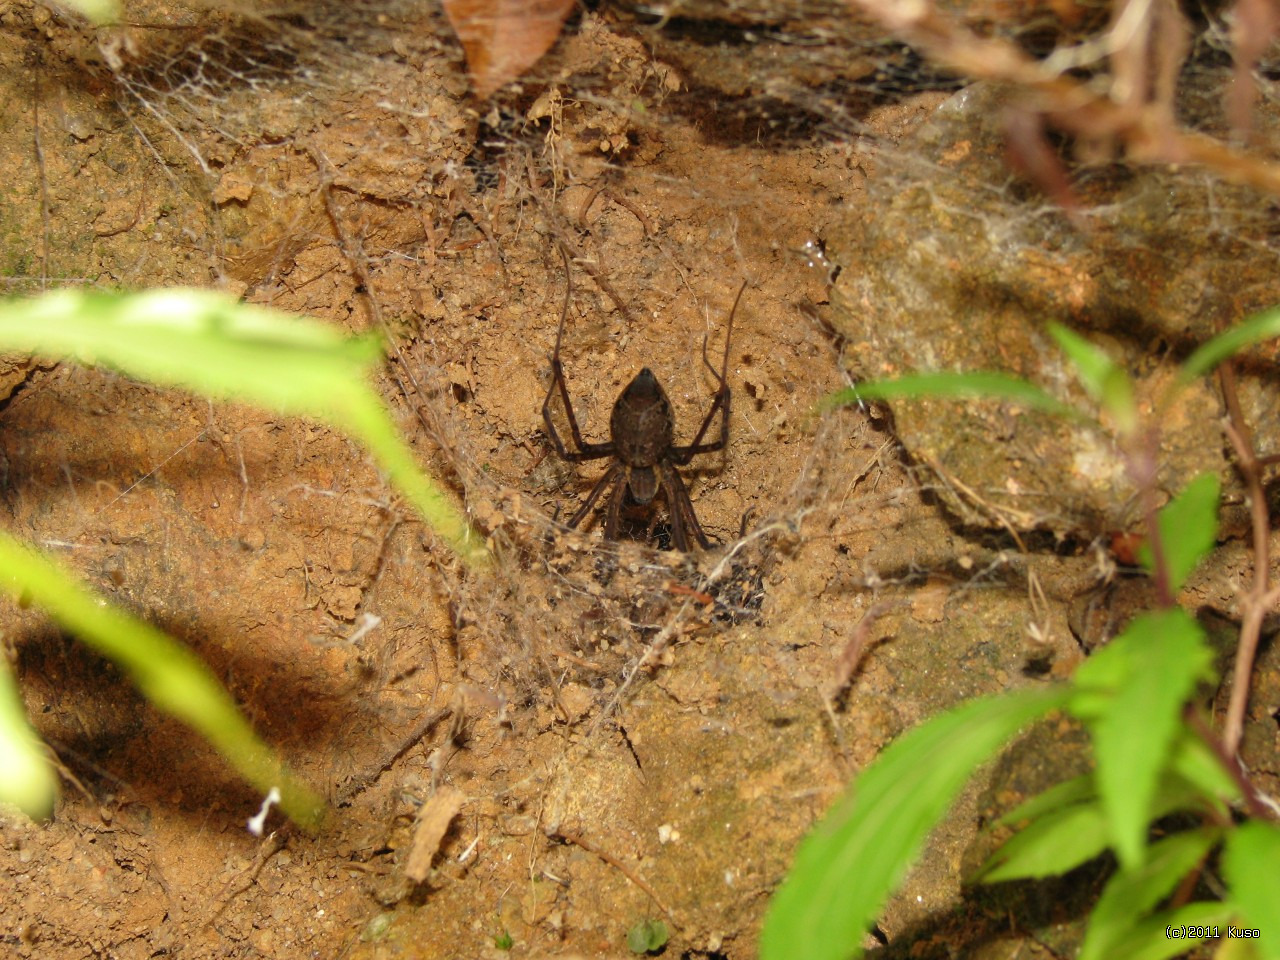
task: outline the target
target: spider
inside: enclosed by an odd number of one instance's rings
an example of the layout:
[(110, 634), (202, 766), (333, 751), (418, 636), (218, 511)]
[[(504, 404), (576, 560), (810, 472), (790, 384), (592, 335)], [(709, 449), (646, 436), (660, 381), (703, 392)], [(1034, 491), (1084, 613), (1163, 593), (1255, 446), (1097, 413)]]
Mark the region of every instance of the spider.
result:
[[(720, 451), (727, 446), (731, 392), (726, 379), (733, 318), (747, 282), (740, 286), (728, 319), (722, 368), (717, 372), (708, 359), (706, 335), (702, 347), (702, 361), (719, 383), (710, 408), (691, 443), (684, 445), (674, 444), (674, 421), (670, 401), (651, 369), (644, 367), (623, 390), (614, 404), (610, 420), (610, 439), (606, 442), (584, 442), (572, 406), (560, 358), (560, 352), (572, 287), (570, 276), (551, 360), (552, 380), (541, 411), (547, 434), (561, 459), (576, 463), (610, 457), (614, 460), (567, 523), (573, 529), (588, 515), (606, 489), (614, 487), (606, 509), (605, 540), (618, 540), (624, 500), (641, 507), (651, 504), (661, 489), (665, 489), (669, 508), (671, 541), (677, 551), (690, 552), (690, 536), (705, 551), (710, 545), (696, 515), (678, 468), (688, 465), (695, 456)], [(565, 409), (574, 447), (568, 449), (553, 424), (551, 413), (552, 398), (558, 388)], [(703, 442), (718, 412), (722, 416), (717, 439)]]

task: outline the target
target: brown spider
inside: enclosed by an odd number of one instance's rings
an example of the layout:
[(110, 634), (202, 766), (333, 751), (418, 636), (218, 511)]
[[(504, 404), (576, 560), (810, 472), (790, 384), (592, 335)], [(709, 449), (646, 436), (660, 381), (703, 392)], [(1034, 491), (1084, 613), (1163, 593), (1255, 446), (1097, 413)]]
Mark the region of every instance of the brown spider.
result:
[[(674, 419), (667, 395), (649, 367), (643, 368), (623, 390), (614, 404), (610, 420), (610, 441), (601, 443), (584, 442), (572, 407), (560, 359), (560, 351), (572, 286), (570, 277), (551, 361), (553, 378), (541, 410), (547, 434), (560, 457), (574, 463), (610, 457), (614, 460), (567, 524), (572, 529), (580, 523), (611, 484), (614, 490), (608, 503), (604, 535), (607, 541), (618, 539), (624, 500), (643, 507), (652, 503), (660, 489), (666, 489), (672, 543), (681, 553), (690, 551), (690, 534), (703, 550), (711, 546), (697, 518), (685, 486), (676, 468), (688, 465), (695, 456), (722, 450), (727, 445), (731, 394), (726, 377), (733, 318), (746, 283), (739, 290), (728, 320), (722, 368), (717, 372), (708, 359), (706, 335), (702, 347), (703, 362), (719, 382), (711, 407), (690, 444), (674, 445)], [(557, 386), (565, 409), (575, 449), (567, 449), (551, 419), (551, 402)], [(707, 442), (702, 441), (718, 411), (722, 416), (718, 439)]]

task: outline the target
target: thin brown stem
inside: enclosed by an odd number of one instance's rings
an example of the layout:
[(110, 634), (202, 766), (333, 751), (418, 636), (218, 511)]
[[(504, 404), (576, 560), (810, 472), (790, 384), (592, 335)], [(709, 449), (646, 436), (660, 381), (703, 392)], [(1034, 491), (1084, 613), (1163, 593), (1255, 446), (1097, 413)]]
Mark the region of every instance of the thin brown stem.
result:
[(1167, 558), (1159, 525), (1159, 502), (1156, 472), (1156, 454), (1159, 444), (1159, 432), (1152, 426), (1148, 435), (1138, 440), (1128, 457), (1128, 463), (1130, 475), (1138, 489), (1143, 511), (1148, 545), (1151, 552), (1153, 577), (1159, 605), (1163, 608), (1172, 608), (1176, 602), (1170, 582)]
[(550, 836), (572, 843), (617, 869), (632, 883), (649, 896), (673, 924), (678, 924), (674, 914), (647, 882), (626, 864), (597, 845), (578, 834), (560, 827), (551, 832)]
[[(315, 145), (308, 145), (307, 150), (315, 165), (320, 178), (319, 190), (340, 250), (356, 275), (371, 317), (384, 335), (385, 341), (397, 360), (395, 367), (388, 366), (388, 370), (405, 400), (430, 437), (439, 441), (443, 434), (428, 419), (422, 404), (415, 402), (414, 397), (424, 398), (428, 395), (419, 384), (401, 349), (399, 337), (394, 336), (382, 313), (368, 262), (361, 245), (345, 228), (334, 195), (337, 173), (327, 156)], [(412, 393), (401, 379), (401, 370), (412, 388)]]
[(35, 54), (32, 72), (33, 93), (32, 100), (33, 144), (35, 161), (39, 174), (39, 191), (42, 228), (40, 252), (40, 291), (45, 291), (48, 287), (51, 222), (48, 176), (41, 133), (40, 102), (42, 95), (40, 80), (42, 73), (42, 62), (38, 54)]
[(1223, 735), (1223, 747), (1229, 757), (1236, 757), (1242, 737), (1252, 674), (1264, 618), (1274, 599), (1269, 588), (1270, 566), (1270, 517), (1263, 484), (1263, 470), (1239, 401), (1233, 364), (1228, 362), (1221, 366), (1220, 381), (1229, 417), (1224, 430), (1236, 454), (1236, 466), (1245, 484), (1250, 507), (1254, 572), (1251, 588), (1243, 599), (1243, 615), (1233, 673), (1233, 682)]
[(422, 718), (406, 735), (401, 737), (376, 763), (363, 772), (353, 776), (343, 788), (336, 793), (335, 805), (340, 807), (350, 804), (354, 798), (374, 783), (429, 732), (434, 726), (454, 713), (453, 706), (446, 706)]
[(1276, 814), (1261, 798), (1257, 789), (1249, 778), (1234, 751), (1227, 752), (1225, 745), (1212, 731), (1194, 708), (1187, 706), (1183, 717), (1192, 730), (1197, 734), (1213, 753), (1238, 786), (1249, 814), (1255, 817), (1276, 820)]

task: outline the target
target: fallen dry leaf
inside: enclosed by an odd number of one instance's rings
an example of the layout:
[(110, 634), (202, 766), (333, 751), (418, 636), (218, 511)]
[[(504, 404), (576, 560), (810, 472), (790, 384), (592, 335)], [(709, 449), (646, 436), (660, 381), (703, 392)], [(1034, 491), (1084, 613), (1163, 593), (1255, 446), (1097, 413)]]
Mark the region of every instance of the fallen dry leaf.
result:
[(412, 842), (405, 869), (406, 876), (414, 883), (423, 883), (430, 872), (431, 865), (446, 831), (466, 798), (460, 790), (450, 786), (443, 786), (420, 808), (416, 821)]
[(478, 95), (485, 98), (533, 65), (554, 43), (567, 16), (574, 7), (574, 0), (443, 0), (444, 9), (464, 49), (469, 70)]

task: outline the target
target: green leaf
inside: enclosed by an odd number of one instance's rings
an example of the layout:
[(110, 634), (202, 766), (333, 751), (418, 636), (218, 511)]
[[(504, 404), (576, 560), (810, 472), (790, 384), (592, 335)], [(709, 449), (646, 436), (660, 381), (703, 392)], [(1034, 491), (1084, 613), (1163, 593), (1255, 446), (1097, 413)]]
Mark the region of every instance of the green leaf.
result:
[(1239, 784), (1223, 766), (1220, 760), (1199, 735), (1185, 725), (1174, 744), (1169, 761), (1169, 773), (1185, 785), (1188, 792), (1200, 798), (1225, 816), (1227, 812), (1226, 805), (1242, 799)]
[(1065, 873), (1106, 851), (1110, 838), (1107, 821), (1101, 803), (1087, 802), (1063, 807), (1041, 816), (1008, 840), (989, 858), (974, 878), (978, 882), (992, 883), (1010, 880), (1040, 878)]
[(61, 0), (68, 6), (77, 10), (94, 23), (100, 25), (118, 21), (120, 17), (119, 7), (115, 0)]
[[(1093, 801), (1096, 791), (1093, 773), (1065, 783), (1029, 800), (999, 822), (1012, 822), (1016, 813), (1043, 808), (1027, 826), (993, 853), (973, 879), (987, 883), (1024, 878), (1038, 878), (1069, 871), (1102, 853), (1111, 843), (1111, 831), (1103, 807)], [(1181, 776), (1166, 769), (1159, 781), (1149, 818), (1153, 821), (1176, 811), (1201, 811), (1214, 800)], [(1071, 786), (1070, 794), (1081, 794), (1079, 802), (1067, 802), (1066, 790), (1051, 802), (1045, 802), (1050, 795)]]
[(337, 328), (267, 308), (243, 304), (228, 296), (208, 290), (174, 288), (131, 294), (66, 289), (31, 299), (7, 299), (0, 310), (0, 342), (5, 348), (93, 365), (101, 364), (150, 382), (186, 388), (205, 395), (256, 403), (273, 410), (329, 417), (363, 387), (363, 379), (382, 356), (376, 341), (370, 338), (347, 339)]
[(366, 380), (383, 355), (373, 338), (349, 338), (331, 326), (267, 308), (247, 305), (214, 291), (175, 288), (135, 294), (64, 290), (29, 299), (0, 299), (0, 350), (20, 351), (54, 359), (104, 365), (149, 382), (191, 390), (207, 396), (256, 404), (266, 409), (317, 418), (359, 439), (434, 530), (470, 565), (484, 568), (491, 559), (483, 538), (474, 530), (448, 495), (417, 466), (412, 453), (400, 438), (390, 414)]
[(1248, 317), (1240, 324), (1214, 337), (1195, 351), (1183, 364), (1179, 380), (1184, 384), (1210, 372), (1222, 362), (1254, 344), (1280, 336), (1280, 307), (1274, 307)]
[(1224, 874), (1230, 885), (1231, 895), (1246, 926), (1261, 930), (1261, 938), (1252, 941), (1262, 960), (1280, 960), (1280, 927), (1276, 926), (1280, 913), (1280, 827), (1252, 819), (1242, 824), (1228, 836), (1222, 864)]
[(1203, 860), (1221, 838), (1221, 830), (1214, 828), (1201, 828), (1172, 835), (1150, 845), (1146, 862), (1136, 870), (1121, 870), (1109, 880), (1091, 914), (1085, 939), (1077, 960), (1105, 960), (1110, 957), (1129, 956), (1128, 951), (1117, 950), (1117, 945), (1131, 935), (1144, 915), (1175, 888), (1181, 879)]
[(669, 931), (664, 921), (647, 919), (638, 923), (627, 932), (627, 943), (629, 950), (636, 954), (642, 954), (659, 951), (669, 941)]
[(1122, 433), (1132, 433), (1138, 425), (1138, 415), (1132, 382), (1126, 372), (1117, 365), (1105, 351), (1062, 325), (1051, 322), (1048, 330), (1071, 360), (1082, 385), (1090, 395), (1115, 421)]
[(1066, 807), (1092, 800), (1096, 797), (1096, 788), (1091, 772), (1060, 783), (1030, 798), (994, 822), (992, 826), (1006, 826), (1028, 820), (1032, 820)]
[[(1171, 589), (1175, 592), (1179, 590), (1199, 562), (1216, 544), (1218, 522), (1219, 478), (1213, 473), (1201, 473), (1189, 485), (1159, 512), (1158, 525)], [(1149, 545), (1144, 543), (1139, 552), (1139, 559), (1148, 570), (1153, 570), (1153, 558)]]
[(1187, 953), (1195, 944), (1203, 942), (1207, 937), (1170, 936), (1168, 932), (1217, 925), (1224, 934), (1224, 926), (1232, 917), (1231, 905), (1218, 902), (1195, 902), (1170, 911), (1159, 913), (1135, 922), (1127, 933), (1113, 943), (1111, 957), (1127, 960), (1163, 960)]
[(287, 772), (269, 748), (256, 735), (229, 695), (199, 658), (154, 627), (110, 605), (41, 554), (0, 531), (0, 588), (16, 598), (27, 597), (83, 642), (118, 664), (153, 705), (191, 726), (212, 743), (243, 777), (265, 795), (274, 786), (281, 792), (281, 807), (295, 822), (309, 829), (317, 828), (325, 810), (324, 801)]
[[(1124, 869), (1136, 869), (1143, 862), (1146, 827), (1150, 819), (1156, 787), (1179, 728), (1181, 709), (1197, 681), (1208, 674), (1212, 658), (1198, 623), (1180, 608), (1140, 615), (1110, 644), (1077, 670), (1075, 685), (1087, 712), (1078, 712), (1077, 695), (1067, 707), (1091, 725), (1097, 762), (1096, 778), (1111, 830), (1114, 847)], [(1099, 701), (1105, 705), (1098, 714)]]
[(977, 766), (992, 756), (1029, 721), (1063, 704), (1069, 692), (1060, 688), (1030, 690), (970, 702), (930, 720), (894, 741), (856, 780), (799, 846), (793, 868), (769, 905), (759, 945), (762, 960), (838, 960), (861, 953), (858, 939), (870, 926), (889, 894), (898, 886), (929, 833)]
[(58, 793), (58, 782), (38, 737), (28, 724), (21, 696), (4, 652), (0, 649), (0, 804), (14, 804), (32, 819), (42, 820), (52, 816)]
[(821, 409), (826, 410), (864, 400), (885, 400), (930, 397), (958, 398), (963, 397), (985, 397), (1017, 403), (1027, 407), (1079, 420), (1090, 420), (1084, 413), (1052, 396), (1041, 388), (1022, 379), (1005, 373), (992, 371), (936, 372), (911, 374), (890, 380), (868, 381), (828, 396), (821, 404)]

